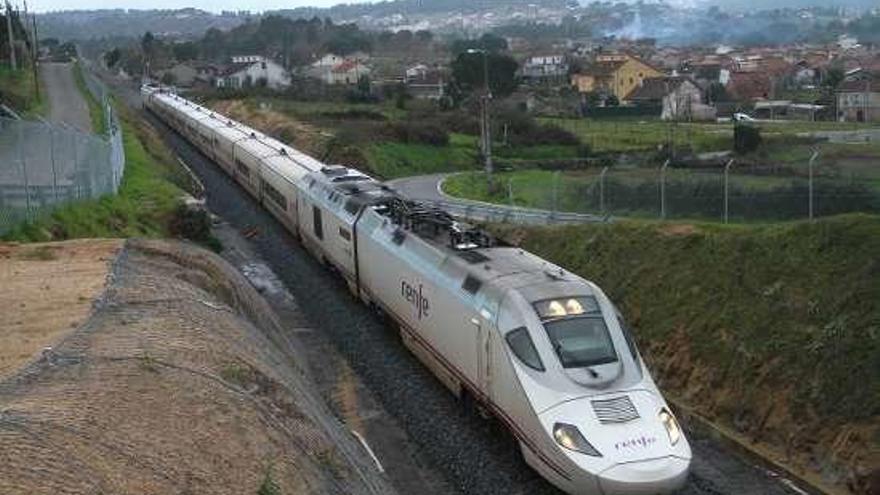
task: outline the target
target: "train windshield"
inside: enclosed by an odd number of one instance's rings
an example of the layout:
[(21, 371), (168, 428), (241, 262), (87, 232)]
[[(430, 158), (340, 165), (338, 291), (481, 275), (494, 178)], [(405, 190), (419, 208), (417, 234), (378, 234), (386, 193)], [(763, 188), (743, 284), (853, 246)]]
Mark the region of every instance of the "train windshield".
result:
[(615, 362), (617, 358), (610, 335), (597, 301), (592, 297), (572, 297), (540, 301), (534, 304), (535, 309), (543, 324), (553, 346), (564, 368), (574, 368), (587, 367)]

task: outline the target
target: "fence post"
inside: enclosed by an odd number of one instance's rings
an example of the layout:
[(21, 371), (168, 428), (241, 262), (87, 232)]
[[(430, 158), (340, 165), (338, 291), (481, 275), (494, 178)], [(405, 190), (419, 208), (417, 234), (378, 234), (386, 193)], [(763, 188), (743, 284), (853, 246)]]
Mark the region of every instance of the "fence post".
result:
[(603, 214), (605, 213), (605, 177), (609, 167), (605, 166), (602, 170), (600, 174), (600, 213)]
[(554, 174), (553, 181), (553, 204), (552, 217), (555, 219), (558, 208), (558, 191), (560, 171), (557, 170)]
[(18, 141), (20, 161), (22, 168), (24, 183), (24, 188), (26, 203), (26, 213), (25, 217), (27, 221), (31, 221), (31, 213), (30, 194), (29, 181), (27, 171), (27, 165), (25, 155), (25, 151), (23, 130), (24, 124), (19, 122), (18, 129)]
[(661, 215), (661, 219), (666, 219), (666, 205), (665, 186), (666, 172), (667, 168), (671, 161), (668, 158), (661, 167), (660, 172), (660, 187)]
[(809, 183), (809, 220), (811, 223), (814, 219), (814, 172), (813, 174), (815, 160), (819, 157), (819, 152), (816, 148), (812, 151), (812, 155), (809, 161)]
[(726, 225), (728, 223), (729, 215), (729, 171), (735, 160), (731, 159), (725, 166), (724, 171), (724, 215), (723, 220)]
[(512, 178), (509, 178), (507, 183), (508, 187), (508, 198), (509, 204), (510, 206), (514, 206), (513, 193), (512, 182)]
[(53, 126), (48, 126), (49, 133), (50, 137), (50, 158), (52, 170), (53, 180), (53, 195), (55, 204), (59, 203), (58, 194), (57, 174), (57, 170), (55, 156), (55, 132)]

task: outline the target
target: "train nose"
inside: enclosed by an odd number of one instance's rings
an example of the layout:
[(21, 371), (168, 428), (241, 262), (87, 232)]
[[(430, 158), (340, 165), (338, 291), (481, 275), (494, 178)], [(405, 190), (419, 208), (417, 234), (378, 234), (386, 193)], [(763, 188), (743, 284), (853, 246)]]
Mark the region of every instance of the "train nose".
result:
[(618, 464), (603, 471), (597, 476), (603, 495), (654, 495), (667, 494), (679, 489), (684, 486), (688, 474), (690, 461), (673, 456), (669, 456), (664, 458)]

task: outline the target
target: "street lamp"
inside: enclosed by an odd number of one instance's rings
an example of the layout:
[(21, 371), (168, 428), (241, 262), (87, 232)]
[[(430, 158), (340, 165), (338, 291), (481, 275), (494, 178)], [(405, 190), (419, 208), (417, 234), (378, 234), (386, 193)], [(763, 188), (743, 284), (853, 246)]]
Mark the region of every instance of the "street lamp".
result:
[(484, 49), (468, 49), (465, 53), (472, 54), (482, 54), (483, 62), (483, 82), (484, 88), (481, 100), (481, 143), (484, 159), (485, 171), (487, 175), (490, 191), (492, 186), (492, 176), (493, 170), (490, 119), (489, 102), (492, 97), (489, 84), (488, 51)]

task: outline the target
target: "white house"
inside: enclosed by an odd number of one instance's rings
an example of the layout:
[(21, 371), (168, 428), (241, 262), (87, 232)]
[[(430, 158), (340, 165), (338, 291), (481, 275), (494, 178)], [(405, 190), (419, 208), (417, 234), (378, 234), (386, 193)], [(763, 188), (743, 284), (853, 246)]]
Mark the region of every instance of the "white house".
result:
[[(291, 80), (289, 73), (280, 65), (270, 60), (260, 57), (247, 56), (243, 58), (233, 57), (233, 64), (216, 77), (216, 86), (223, 88), (238, 88), (254, 86), (263, 86), (274, 89), (290, 86)], [(248, 61), (242, 62), (234, 62), (235, 59)]]
[(231, 59), (232, 63), (236, 64), (240, 63), (244, 64), (245, 63), (264, 62), (266, 58), (258, 55), (239, 55), (237, 56), (232, 56)]
[(370, 76), (371, 69), (359, 61), (355, 60), (345, 60), (345, 61), (331, 68), (327, 75), (325, 82), (329, 84), (356, 84), (362, 76)]
[(533, 56), (526, 60), (522, 67), (521, 72), (523, 79), (527, 81), (539, 81), (563, 79), (567, 78), (569, 67), (562, 55), (551, 55), (547, 56)]
[(408, 82), (422, 80), (426, 78), (430, 70), (428, 66), (424, 64), (418, 64), (405, 69), (405, 80)]
[(703, 90), (697, 83), (688, 77), (674, 76), (666, 76), (645, 79), (642, 85), (627, 96), (627, 100), (637, 105), (648, 105), (659, 106), (661, 110), (661, 120), (713, 120), (715, 116), (715, 108), (703, 103)]

